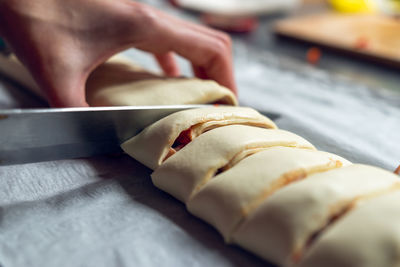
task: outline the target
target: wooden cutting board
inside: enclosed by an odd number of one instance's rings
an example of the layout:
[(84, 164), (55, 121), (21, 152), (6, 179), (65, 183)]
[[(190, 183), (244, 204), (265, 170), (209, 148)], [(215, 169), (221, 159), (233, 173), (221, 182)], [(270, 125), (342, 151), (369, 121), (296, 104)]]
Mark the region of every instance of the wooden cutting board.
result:
[(322, 14), (285, 19), (277, 22), (275, 29), (276, 34), (301, 40), (340, 50), (349, 52), (381, 61), (400, 67), (400, 19), (396, 19), (388, 16), (372, 14), (348, 14), (327, 13)]

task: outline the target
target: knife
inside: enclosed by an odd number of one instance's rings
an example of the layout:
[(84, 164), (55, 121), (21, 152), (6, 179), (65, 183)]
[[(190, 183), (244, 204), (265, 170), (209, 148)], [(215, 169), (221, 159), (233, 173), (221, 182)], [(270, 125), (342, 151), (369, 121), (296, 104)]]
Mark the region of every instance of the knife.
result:
[[(86, 157), (102, 154), (122, 152), (120, 144), (135, 135), (147, 126), (168, 115), (185, 109), (207, 107), (212, 105), (171, 105), (169, 106), (144, 106), (69, 108), (16, 109), (0, 109), (0, 166), (63, 159)], [(273, 120), (279, 117), (277, 113), (263, 112)]]
[(193, 108), (205, 107), (210, 105), (176, 105), (174, 106), (138, 106), (114, 107), (68, 108), (18, 109), (10, 109), (0, 110), (0, 165), (7, 165), (82, 157), (88, 157), (94, 155), (121, 152), (120, 144), (136, 134), (145, 127), (170, 114), (178, 111)]

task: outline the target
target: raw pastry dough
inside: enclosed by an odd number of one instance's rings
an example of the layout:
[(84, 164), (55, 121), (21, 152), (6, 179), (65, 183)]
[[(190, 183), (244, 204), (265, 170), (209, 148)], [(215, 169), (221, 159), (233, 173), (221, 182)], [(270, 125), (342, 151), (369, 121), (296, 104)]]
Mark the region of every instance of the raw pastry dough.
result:
[(158, 105), (189, 104), (196, 104), (217, 103), (231, 105), (237, 105), (237, 100), (233, 93), (228, 89), (218, 84), (214, 81), (194, 78), (171, 78), (150, 73), (134, 66), (125, 59), (118, 57), (113, 57), (96, 69), (90, 76), (86, 85), (87, 102), (93, 106), (103, 106)]
[(214, 226), (224, 237), (228, 242), (232, 232), (246, 216), (250, 213), (266, 198), (287, 184), (303, 179), (308, 175), (313, 173), (325, 171), (350, 164), (347, 160), (335, 155), (326, 152), (284, 147), (273, 147), (244, 159), (234, 167), (221, 174), (216, 176), (205, 185), (187, 204), (189, 211)]
[(231, 162), (236, 162), (243, 158), (260, 150), (274, 146), (282, 146), (297, 147), (309, 149), (315, 149), (310, 143), (301, 137), (289, 132), (281, 130), (266, 129), (255, 127), (239, 125), (231, 125), (214, 129), (202, 134), (174, 155), (166, 160), (152, 175), (153, 182), (156, 186), (172, 195), (185, 203), (210, 179), (220, 170), (228, 168)]
[[(125, 142), (122, 145), (123, 150), (146, 166), (154, 170), (169, 156), (173, 154), (184, 145), (204, 132), (214, 128), (226, 125), (237, 124), (248, 125), (275, 129), (276, 125), (269, 119), (263, 116), (253, 109), (241, 107), (209, 107), (211, 108), (192, 109), (186, 110), (172, 114), (156, 122), (145, 129), (139, 134)], [(178, 137), (183, 141), (177, 142)]]
[[(217, 103), (231, 105), (237, 105), (237, 101), (235, 95), (228, 89), (210, 80), (204, 80), (193, 78), (171, 78), (151, 73), (135, 65), (128, 59), (120, 55), (116, 55), (95, 69), (88, 79), (86, 86), (86, 95), (87, 101), (90, 106), (119, 106), (142, 105), (168, 105)], [(46, 98), (30, 74), (22, 64), (12, 55), (7, 57), (0, 55), (0, 71), (38, 95), (44, 98)]]
[[(153, 184), (184, 202), (192, 213), (215, 226), (229, 242), (234, 242), (265, 259), (284, 266), (317, 267), (375, 267), (400, 266), (400, 183), (397, 176), (381, 169), (364, 165), (353, 165), (338, 156), (318, 151), (306, 140), (290, 132), (275, 129), (275, 124), (252, 109), (225, 107), (182, 111), (169, 116), (150, 126), (137, 136), (123, 144), (124, 150), (147, 166), (155, 170), (152, 176)], [(87, 81), (87, 99), (89, 104), (97, 106), (223, 103), (237, 106), (237, 100), (231, 91), (212, 81), (182, 78), (168, 78), (147, 72), (118, 57), (114, 57), (94, 71)], [(40, 90), (30, 75), (15, 57), (0, 56), (0, 71), (39, 94)]]
[(332, 267), (374, 267), (399, 266), (400, 260), (400, 209), (399, 205), (400, 201), (400, 191), (396, 191), (391, 193), (366, 201), (350, 212), (327, 229), (325, 233), (317, 239), (299, 265), (301, 267), (317, 266)]
[(350, 208), (358, 199), (375, 194), (399, 184), (399, 180), (397, 176), (391, 173), (375, 167), (364, 165), (352, 165), (341, 168), (312, 175), (306, 179), (286, 186), (265, 200), (255, 211), (246, 218), (244, 222), (233, 235), (234, 242), (251, 251), (263, 258), (283, 266), (290, 265), (302, 256), (303, 249), (307, 249), (307, 244), (330, 222)]

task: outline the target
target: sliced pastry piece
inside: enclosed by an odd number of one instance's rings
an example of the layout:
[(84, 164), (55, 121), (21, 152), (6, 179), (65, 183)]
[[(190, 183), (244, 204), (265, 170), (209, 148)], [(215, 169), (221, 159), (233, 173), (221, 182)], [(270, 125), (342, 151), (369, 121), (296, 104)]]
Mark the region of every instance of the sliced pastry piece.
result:
[(191, 109), (174, 113), (154, 123), (145, 129), (140, 133), (122, 144), (123, 150), (141, 163), (154, 170), (167, 158), (174, 154), (192, 140), (201, 134), (211, 129), (226, 125), (239, 124), (275, 129), (276, 125), (272, 121), (251, 108), (237, 107), (209, 107), (211, 108)]
[[(155, 74), (147, 71), (135, 65), (128, 59), (120, 54), (111, 58), (92, 72), (87, 81), (86, 86), (86, 100), (90, 106), (119, 106), (142, 105), (164, 105), (187, 104), (194, 104), (217, 103), (231, 105), (237, 105), (237, 100), (234, 94), (228, 89), (210, 80), (204, 80), (193, 78), (173, 78)], [(15, 56), (0, 56), (0, 71), (17, 82), (44, 98), (45, 96), (28, 71), (18, 60)]]
[(328, 267), (389, 267), (400, 266), (400, 191), (399, 190), (373, 198), (361, 203), (326, 230), (322, 235), (317, 238), (298, 266), (305, 267), (317, 267), (321, 266)]
[(357, 200), (373, 195), (399, 184), (399, 178), (392, 173), (375, 167), (364, 165), (350, 165), (345, 167), (312, 175), (305, 179), (287, 186), (276, 192), (264, 201), (254, 212), (249, 215), (233, 234), (233, 241), (241, 246), (270, 261), (283, 266), (291, 265), (301, 259), (303, 252), (312, 242), (314, 237), (320, 233), (329, 223), (338, 218), (355, 204)]
[(209, 181), (213, 177), (218, 173), (228, 168), (241, 159), (263, 149), (275, 146), (280, 146), (297, 147), (309, 149), (315, 149), (310, 143), (301, 137), (289, 132), (281, 130), (269, 129), (240, 125), (230, 125), (211, 130), (201, 135), (188, 144), (173, 156), (167, 159), (152, 175), (153, 182), (156, 186), (177, 198), (185, 203)]
[(244, 159), (230, 169), (216, 176), (211, 180), (195, 195), (188, 201), (187, 206), (190, 212), (214, 226), (224, 237), (228, 243), (232, 232), (247, 215), (257, 207), (266, 198), (281, 188), (293, 182), (303, 179), (308, 175), (329, 170), (351, 164), (348, 161), (336, 155), (325, 152), (319, 151), (287, 147), (272, 147), (248, 157)]
[(98, 67), (89, 77), (86, 84), (86, 97), (89, 105), (96, 106), (118, 106), (141, 105), (164, 105), (187, 104), (196, 104), (217, 103), (231, 105), (237, 105), (237, 100), (233, 93), (228, 89), (211, 80), (203, 80), (195, 78), (173, 78), (154, 74), (139, 68), (133, 65), (126, 60), (119, 57), (115, 57)]

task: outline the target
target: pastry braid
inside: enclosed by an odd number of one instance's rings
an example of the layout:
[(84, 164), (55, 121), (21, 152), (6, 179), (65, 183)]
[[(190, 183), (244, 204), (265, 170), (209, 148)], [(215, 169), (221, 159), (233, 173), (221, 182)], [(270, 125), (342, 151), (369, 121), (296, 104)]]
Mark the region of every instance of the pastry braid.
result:
[[(400, 197), (400, 183), (397, 176), (385, 170), (370, 166), (351, 163), (345, 159), (336, 155), (316, 150), (308, 141), (292, 133), (277, 129), (273, 123), (256, 112), (241, 108), (216, 108), (188, 110), (173, 114), (150, 126), (137, 136), (122, 145), (125, 151), (154, 170), (151, 176), (155, 185), (185, 203), (191, 213), (214, 226), (228, 243), (234, 243), (279, 266), (395, 266), (399, 259), (400, 233), (399, 221), (400, 207), (396, 205)], [(199, 127), (201, 130), (192, 135), (187, 133)], [(245, 122), (243, 113), (250, 115)], [(185, 141), (176, 143), (180, 138)], [(374, 216), (375, 209), (378, 215)]]

